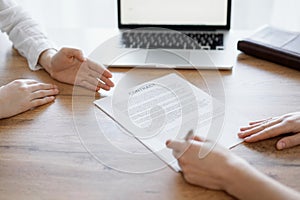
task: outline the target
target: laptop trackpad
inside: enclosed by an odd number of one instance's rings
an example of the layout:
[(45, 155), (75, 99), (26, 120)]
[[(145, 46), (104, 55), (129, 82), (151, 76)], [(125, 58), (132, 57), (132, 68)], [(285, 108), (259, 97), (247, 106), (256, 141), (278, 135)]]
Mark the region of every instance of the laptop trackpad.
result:
[(188, 52), (181, 52), (165, 50), (148, 50), (148, 51), (145, 63), (146, 62), (147, 64), (151, 64), (176, 65), (174, 66), (179, 65), (189, 64), (189, 59), (190, 53)]

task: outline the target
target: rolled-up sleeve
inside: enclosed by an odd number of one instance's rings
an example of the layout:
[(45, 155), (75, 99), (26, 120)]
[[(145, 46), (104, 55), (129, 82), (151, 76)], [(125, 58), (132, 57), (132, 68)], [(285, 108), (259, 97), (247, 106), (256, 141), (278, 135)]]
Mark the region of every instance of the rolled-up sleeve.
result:
[(26, 57), (28, 62), (29, 67), (33, 70), (37, 70), (41, 68), (38, 64), (39, 57), (42, 52), (48, 49), (55, 48), (55, 45), (50, 41), (48, 39), (45, 34), (41, 29), (37, 22), (32, 19), (26, 12), (12, 0), (0, 0), (0, 27), (1, 31), (7, 33), (14, 46), (22, 56)]

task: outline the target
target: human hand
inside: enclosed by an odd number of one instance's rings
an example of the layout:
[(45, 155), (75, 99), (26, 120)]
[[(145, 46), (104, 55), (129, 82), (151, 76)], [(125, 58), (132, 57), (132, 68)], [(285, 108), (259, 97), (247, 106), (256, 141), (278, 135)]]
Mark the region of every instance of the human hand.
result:
[(43, 105), (51, 102), (55, 100), (55, 96), (59, 92), (56, 85), (50, 84), (40, 83), (34, 80), (26, 79), (19, 79), (21, 80), (16, 80), (4, 86), (0, 87), (0, 118), (7, 118), (26, 111), (35, 107)]
[(227, 177), (229, 172), (239, 166), (238, 162), (239, 163), (244, 163), (244, 161), (230, 152), (229, 150), (217, 145), (204, 157), (200, 159), (199, 155), (200, 151), (208, 151), (213, 144), (209, 142), (201, 142), (199, 138), (195, 137), (196, 140), (182, 141), (174, 140), (176, 141), (167, 141), (166, 146), (173, 150), (173, 154), (178, 160), (178, 162), (182, 170), (184, 178), (189, 183), (211, 189), (222, 190), (226, 190), (227, 183), (231, 179)]
[(295, 133), (291, 136), (284, 137), (277, 142), (276, 146), (278, 150), (289, 148), (300, 144), (300, 112), (296, 112), (277, 117), (251, 122), (250, 121), (249, 126), (240, 128), (240, 132), (238, 134), (239, 137), (244, 139), (245, 142), (254, 142), (278, 136), (282, 134), (289, 133)]
[(173, 154), (178, 160), (178, 162), (181, 167), (185, 180), (190, 183), (196, 185), (211, 189), (223, 190), (239, 199), (261, 199), (261, 197), (265, 197), (265, 199), (299, 199), (300, 194), (297, 192), (277, 182), (254, 168), (244, 160), (230, 152), (229, 150), (217, 145), (204, 157), (199, 157), (199, 152), (203, 150), (208, 152), (213, 144), (209, 142), (194, 141), (200, 138), (194, 138), (194, 140), (184, 141), (167, 141), (167, 147), (173, 149)]
[(69, 48), (63, 48), (57, 52), (54, 50), (50, 49), (43, 52), (40, 58), (39, 62), (53, 78), (59, 81), (70, 84), (78, 85), (94, 91), (98, 91), (101, 89), (108, 90), (115, 85), (110, 79), (113, 75), (105, 67), (85, 58), (81, 50)]

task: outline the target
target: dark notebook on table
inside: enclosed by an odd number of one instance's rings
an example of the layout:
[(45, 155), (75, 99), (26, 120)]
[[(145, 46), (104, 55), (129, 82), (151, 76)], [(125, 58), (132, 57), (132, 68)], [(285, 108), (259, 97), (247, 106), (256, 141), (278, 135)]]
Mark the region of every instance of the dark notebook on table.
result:
[(292, 32), (283, 30), (269, 26), (265, 26), (249, 37), (238, 41), (238, 50), (242, 51), (247, 54), (270, 61), (276, 63), (289, 67), (300, 70), (300, 32)]

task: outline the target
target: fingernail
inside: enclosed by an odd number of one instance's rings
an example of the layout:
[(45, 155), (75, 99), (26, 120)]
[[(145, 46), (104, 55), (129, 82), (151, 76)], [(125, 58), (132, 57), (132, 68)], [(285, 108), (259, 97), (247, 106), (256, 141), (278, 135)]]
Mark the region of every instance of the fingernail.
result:
[(285, 142), (281, 141), (280, 141), (277, 146), (278, 149), (280, 150), (286, 148), (286, 146)]
[(170, 142), (170, 140), (167, 140), (166, 143), (167, 147)]
[(241, 133), (240, 131), (238, 134), (239, 137), (242, 137), (243, 135), (242, 131)]
[(244, 141), (247, 142), (251, 141), (251, 136), (250, 136), (246, 138), (245, 137)]

